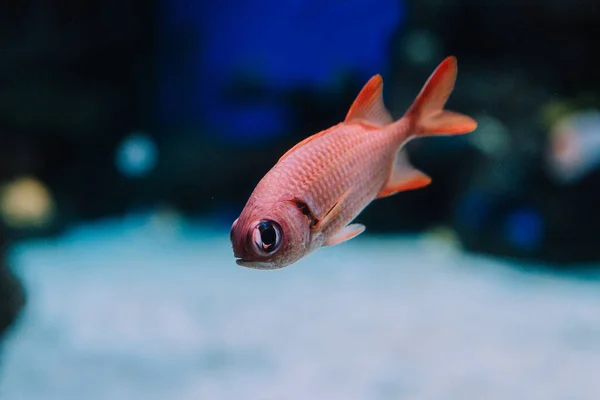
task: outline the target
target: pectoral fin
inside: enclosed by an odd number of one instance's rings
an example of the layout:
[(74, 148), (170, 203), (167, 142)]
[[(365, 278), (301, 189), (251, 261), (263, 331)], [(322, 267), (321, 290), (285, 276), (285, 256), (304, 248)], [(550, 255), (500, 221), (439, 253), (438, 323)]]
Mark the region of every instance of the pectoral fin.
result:
[(365, 226), (361, 224), (350, 224), (337, 232), (328, 239), (324, 245), (325, 246), (331, 246), (336, 245), (351, 239), (361, 234), (365, 230)]
[(341, 195), (338, 199), (328, 212), (327, 212), (314, 228), (316, 230), (324, 230), (340, 213), (343, 209), (344, 205), (344, 202), (348, 197), (351, 192), (352, 188), (351, 186), (342, 196)]
[(405, 151), (401, 150), (397, 155), (391, 172), (390, 177), (385, 185), (377, 196), (377, 198), (387, 197), (402, 191), (412, 190), (424, 187), (431, 183), (431, 178), (422, 172), (413, 167), (409, 162)]

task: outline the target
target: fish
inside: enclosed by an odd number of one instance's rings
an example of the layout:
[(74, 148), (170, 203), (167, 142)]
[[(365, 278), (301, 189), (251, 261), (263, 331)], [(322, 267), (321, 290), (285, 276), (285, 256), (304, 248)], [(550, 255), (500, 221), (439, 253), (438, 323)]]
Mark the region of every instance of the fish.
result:
[(477, 121), (469, 116), (443, 109), (454, 87), (457, 73), (457, 57), (449, 56), (442, 61), (430, 76), (410, 107), (400, 119), (394, 120), (383, 102), (383, 77), (379, 74), (373, 76), (363, 87), (352, 104), (343, 121), (303, 140), (287, 151), (257, 184), (238, 217), (231, 226), (230, 239), (237, 265), (253, 269), (268, 270), (280, 269), (291, 265), (320, 248), (337, 245), (356, 237), (365, 231), (366, 226), (352, 221), (374, 200), (388, 197), (400, 192), (422, 188), (430, 184), (431, 178), (411, 165), (404, 147), (407, 142), (418, 137), (465, 134), (477, 129)]
[(594, 109), (587, 109), (571, 113), (559, 119), (551, 129), (548, 145), (545, 150), (545, 166), (551, 178), (560, 185), (576, 184), (600, 167), (600, 110)]

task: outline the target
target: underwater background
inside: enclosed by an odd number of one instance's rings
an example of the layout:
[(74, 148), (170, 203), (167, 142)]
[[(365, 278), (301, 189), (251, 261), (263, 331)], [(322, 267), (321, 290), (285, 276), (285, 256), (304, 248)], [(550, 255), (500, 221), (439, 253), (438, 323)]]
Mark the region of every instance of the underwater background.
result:
[[(510, 2), (494, 0), (308, 0), (140, 1), (7, 0), (0, 4), (0, 400), (139, 399), (600, 399), (600, 211), (600, 70), (595, 62), (600, 38), (600, 7), (596, 0)], [(358, 218), (367, 232), (350, 242), (316, 252), (291, 267), (276, 271), (254, 271), (236, 266), (228, 231), (257, 182), (287, 149), (304, 138), (341, 121), (363, 84), (374, 74), (383, 74), (385, 103), (395, 118), (400, 118), (437, 64), (450, 54), (458, 58), (458, 79), (447, 108), (475, 117), (480, 127), (469, 135), (414, 140), (407, 147), (412, 163), (434, 179), (429, 187), (374, 201)]]

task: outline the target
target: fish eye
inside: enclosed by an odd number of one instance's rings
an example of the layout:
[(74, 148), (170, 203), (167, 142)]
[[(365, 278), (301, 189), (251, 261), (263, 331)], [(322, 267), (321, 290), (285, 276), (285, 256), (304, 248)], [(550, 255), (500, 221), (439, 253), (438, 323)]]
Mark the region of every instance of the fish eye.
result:
[(256, 249), (262, 254), (271, 254), (278, 250), (281, 240), (281, 227), (275, 221), (263, 220), (255, 228), (253, 232), (253, 239)]

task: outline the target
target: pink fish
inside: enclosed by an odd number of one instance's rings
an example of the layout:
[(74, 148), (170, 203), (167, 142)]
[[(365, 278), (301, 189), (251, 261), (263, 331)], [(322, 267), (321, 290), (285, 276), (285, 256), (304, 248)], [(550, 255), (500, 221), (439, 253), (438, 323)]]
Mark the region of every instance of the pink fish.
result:
[(230, 237), (237, 264), (254, 269), (276, 269), (288, 266), (321, 247), (335, 245), (355, 237), (365, 231), (365, 226), (352, 222), (372, 200), (426, 186), (432, 181), (427, 175), (411, 166), (401, 148), (411, 139), (420, 136), (464, 134), (476, 130), (477, 122), (468, 116), (442, 109), (453, 89), (457, 71), (456, 58), (448, 57), (434, 71), (412, 105), (401, 119), (394, 121), (384, 105), (382, 95), (383, 81), (380, 75), (373, 76), (363, 88), (352, 105), (344, 121), (304, 140), (285, 153), (257, 185), (241, 213), (232, 225)]

